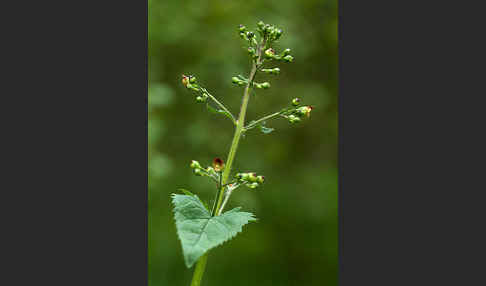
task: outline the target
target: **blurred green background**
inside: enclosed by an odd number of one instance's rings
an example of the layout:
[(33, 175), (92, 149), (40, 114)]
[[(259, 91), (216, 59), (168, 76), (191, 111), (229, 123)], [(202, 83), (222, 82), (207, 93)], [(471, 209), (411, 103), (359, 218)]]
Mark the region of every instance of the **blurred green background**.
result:
[(337, 100), (338, 84), (337, 1), (254, 1), (177, 1), (149, 0), (149, 206), (149, 286), (176, 285), (189, 286), (194, 268), (188, 270), (184, 265), (181, 247), (175, 230), (170, 195), (178, 188), (185, 188), (197, 194), (204, 200), (212, 200), (215, 186), (207, 178), (195, 177), (189, 167), (190, 160), (195, 159), (206, 167), (214, 157), (226, 158), (233, 135), (232, 124), (226, 117), (209, 113), (203, 104), (195, 103), (193, 94), (181, 85), (181, 74), (193, 74), (208, 91), (222, 101), (237, 117), (243, 89), (231, 85), (231, 77), (240, 74), (247, 76), (250, 68), (250, 62), (236, 31), (238, 25), (243, 24), (254, 31), (259, 20), (279, 27), (285, 32), (276, 47), (277, 52), (291, 47), (294, 63), (279, 63), (268, 67), (280, 67), (282, 73), (278, 76), (257, 75), (257, 81), (268, 80), (273, 86), (268, 90), (257, 90), (257, 96), (250, 99), (247, 121), (258, 118), (287, 106), (293, 97), (300, 97), (304, 103), (315, 106), (310, 118), (297, 125), (291, 125), (284, 119), (271, 120), (267, 125), (277, 129), (269, 135), (263, 134), (254, 128), (241, 140), (233, 171), (251, 171), (265, 175), (266, 181), (262, 187), (252, 191), (243, 187), (235, 191), (226, 210), (239, 206), (255, 214), (259, 221), (245, 226), (243, 231), (232, 240), (211, 251), (202, 285), (246, 285), (337, 285), (338, 267), (337, 172)]

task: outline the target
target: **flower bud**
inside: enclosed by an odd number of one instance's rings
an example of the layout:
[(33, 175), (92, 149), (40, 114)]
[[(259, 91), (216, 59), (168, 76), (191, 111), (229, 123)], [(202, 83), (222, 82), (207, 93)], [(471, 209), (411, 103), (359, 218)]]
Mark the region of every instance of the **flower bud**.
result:
[(288, 62), (292, 62), (293, 61), (293, 57), (290, 55), (285, 55), (287, 56), (283, 57), (284, 61)]
[(266, 89), (270, 88), (270, 83), (269, 82), (265, 82), (260, 84), (262, 88)]
[(182, 75), (182, 84), (187, 87), (187, 86), (189, 83), (189, 77), (184, 75)]
[(237, 84), (241, 81), (240, 80), (238, 77), (232, 77), (232, 83)]
[(292, 101), (292, 105), (294, 106), (298, 106), (300, 103), (300, 99), (298, 98), (294, 98)]
[(248, 50), (248, 52), (250, 56), (254, 56), (256, 52), (254, 48), (253, 47), (249, 47)]
[(264, 176), (260, 176), (262, 175), (258, 176), (257, 177), (257, 182), (261, 184), (264, 182)]
[(282, 56), (286, 56), (290, 54), (291, 51), (292, 50), (288, 48), (286, 49), (282, 52)]
[(213, 167), (215, 171), (219, 172), (223, 170), (224, 168), (224, 164), (223, 160), (219, 158), (215, 158), (213, 161)]
[(200, 168), (197, 168), (193, 170), (194, 174), (197, 176), (202, 176), (203, 174), (203, 173)]
[(251, 182), (257, 182), (257, 178), (256, 173), (249, 173), (248, 181), (249, 180)]
[(198, 96), (196, 98), (196, 102), (201, 103), (205, 102), (207, 98), (206, 97)]
[(246, 184), (249, 188), (253, 189), (259, 186), (260, 185), (256, 182), (250, 184)]
[(192, 76), (189, 76), (189, 83), (193, 84), (196, 83), (196, 77)]
[(251, 32), (247, 32), (247, 36), (249, 40), (250, 39), (254, 37), (254, 33), (250, 31)]
[(241, 32), (245, 32), (246, 31), (246, 27), (244, 25), (240, 24), (238, 28), (238, 31)]
[(283, 32), (281, 29), (276, 29), (274, 37), (274, 40), (278, 40), (281, 36)]
[(192, 169), (201, 168), (201, 167), (198, 161), (194, 160), (192, 160), (190, 166)]
[(304, 115), (308, 117), (310, 116), (310, 112), (312, 111), (313, 107), (311, 106), (303, 106), (297, 109), (297, 113), (300, 115)]
[(275, 54), (275, 51), (271, 48), (267, 49), (265, 52), (265, 56), (268, 58), (273, 58)]
[(262, 21), (259, 21), (257, 24), (258, 28), (263, 29), (265, 25), (266, 24)]
[(290, 123), (297, 123), (301, 121), (302, 120), (298, 117), (294, 115), (289, 115), (288, 118)]

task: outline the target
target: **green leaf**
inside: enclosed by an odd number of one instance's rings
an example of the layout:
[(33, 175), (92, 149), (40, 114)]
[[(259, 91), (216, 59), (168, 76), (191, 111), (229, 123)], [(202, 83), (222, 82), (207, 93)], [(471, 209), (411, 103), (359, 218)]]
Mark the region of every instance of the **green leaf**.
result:
[(262, 133), (267, 134), (268, 134), (274, 131), (276, 129), (267, 127), (264, 125), (265, 123), (262, 124), (260, 124), (259, 127)]
[(207, 106), (206, 104), (208, 110), (215, 114), (222, 114), (229, 118), (232, 122), (233, 120), (233, 119), (232, 115), (228, 112), (222, 109), (217, 109), (213, 107), (208, 103)]
[[(196, 195), (189, 191), (185, 189), (179, 188), (178, 190), (185, 194), (185, 195), (192, 196), (193, 196), (199, 199)], [(209, 207), (207, 203), (203, 201), (201, 201), (201, 202), (208, 211), (209, 211)]]
[(209, 250), (229, 240), (242, 230), (242, 226), (251, 221), (256, 221), (252, 213), (245, 212), (241, 212), (239, 207), (226, 212), (218, 216), (211, 217), (209, 212), (196, 195), (192, 196), (188, 195), (172, 194), (172, 201), (174, 205), (174, 209), (177, 232), (182, 245), (185, 263), (188, 268), (192, 267), (195, 262), (205, 253)]

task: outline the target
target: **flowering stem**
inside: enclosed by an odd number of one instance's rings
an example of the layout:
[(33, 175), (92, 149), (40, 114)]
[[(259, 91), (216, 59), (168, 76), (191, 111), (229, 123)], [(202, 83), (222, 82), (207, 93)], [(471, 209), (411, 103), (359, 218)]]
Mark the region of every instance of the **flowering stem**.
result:
[(278, 112), (268, 115), (249, 124), (248, 126), (244, 127), (244, 130), (242, 131), (246, 131), (253, 128), (259, 124), (261, 122), (272, 118), (278, 116), (282, 114), (281, 110), (280, 112)]
[[(238, 146), (240, 138), (244, 128), (244, 122), (248, 104), (250, 95), (250, 90), (258, 68), (261, 64), (262, 49), (266, 46), (266, 37), (258, 47), (258, 56), (257, 60), (253, 62), (252, 67), (248, 81), (244, 91), (243, 99), (238, 119), (236, 123), (235, 131), (225, 167), (222, 176), (221, 183), (218, 189), (218, 196), (215, 207), (213, 207), (214, 215), (220, 215), (222, 211), (222, 201), (224, 194), (224, 189), (230, 175), (232, 165)], [(209, 252), (208, 250), (197, 262), (192, 281), (190, 286), (199, 286), (206, 267), (207, 257)]]

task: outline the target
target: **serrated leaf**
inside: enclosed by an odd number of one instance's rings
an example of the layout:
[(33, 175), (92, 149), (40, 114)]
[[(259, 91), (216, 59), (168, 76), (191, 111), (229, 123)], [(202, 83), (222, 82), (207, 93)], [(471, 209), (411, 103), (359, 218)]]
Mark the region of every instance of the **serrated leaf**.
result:
[(222, 114), (229, 118), (232, 122), (233, 120), (233, 119), (232, 115), (228, 112), (222, 109), (217, 109), (213, 107), (209, 104), (206, 104), (208, 110), (213, 113), (216, 114)]
[(185, 189), (179, 188), (178, 191), (180, 191), (186, 195), (193, 196), (195, 196), (195, 194), (194, 194), (189, 191)]
[[(186, 195), (190, 196), (194, 196), (197, 197), (196, 195), (189, 191), (185, 189), (179, 188), (178, 190), (185, 194)], [(203, 201), (201, 201), (201, 202), (208, 211), (209, 211), (209, 207), (207, 203)]]
[(205, 253), (209, 250), (229, 240), (242, 230), (242, 226), (251, 221), (255, 221), (254, 215), (247, 212), (241, 212), (239, 207), (226, 212), (218, 216), (211, 217), (209, 212), (196, 195), (192, 196), (188, 195), (172, 194), (172, 201), (174, 205), (174, 210), (177, 232), (182, 245), (185, 263), (188, 268), (192, 267), (197, 260)]

